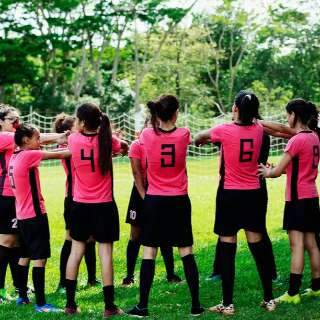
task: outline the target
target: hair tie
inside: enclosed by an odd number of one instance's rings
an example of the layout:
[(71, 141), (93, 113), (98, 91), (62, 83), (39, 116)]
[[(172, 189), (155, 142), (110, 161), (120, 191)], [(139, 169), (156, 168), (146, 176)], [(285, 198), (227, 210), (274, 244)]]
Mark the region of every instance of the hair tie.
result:
[(244, 96), (247, 97), (251, 102), (251, 96), (252, 95), (248, 94)]

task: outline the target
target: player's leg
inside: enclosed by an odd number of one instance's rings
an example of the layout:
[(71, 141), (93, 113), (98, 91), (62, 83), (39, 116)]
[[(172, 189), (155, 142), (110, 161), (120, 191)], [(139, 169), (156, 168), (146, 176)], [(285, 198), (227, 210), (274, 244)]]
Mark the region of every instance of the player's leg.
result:
[(291, 303), (295, 304), (300, 303), (300, 298), (299, 291), (301, 286), (302, 280), (302, 275), (304, 267), (304, 236), (303, 232), (298, 231), (294, 230), (288, 230), (290, 244), (291, 252), (291, 257), (290, 272), (289, 287), (288, 291), (284, 294), (276, 299), (277, 302)]
[(160, 251), (164, 261), (167, 275), (167, 281), (173, 283), (178, 283), (182, 281), (180, 277), (174, 273), (174, 264), (173, 247), (171, 246), (161, 246), (160, 249)]
[(215, 254), (213, 258), (212, 273), (205, 279), (208, 281), (217, 281), (221, 280), (221, 262), (220, 264), (221, 257), (220, 259), (221, 243), (220, 238), (219, 236), (217, 242), (216, 247)]
[(304, 244), (309, 256), (310, 260), (311, 273), (312, 275), (311, 287), (304, 292), (303, 296), (314, 297), (320, 297), (320, 252), (317, 243), (315, 233), (308, 232), (304, 234)]
[(95, 286), (99, 286), (102, 284), (96, 278), (96, 251), (95, 246), (96, 248), (96, 242), (93, 240), (89, 240), (86, 245), (85, 256), (84, 256), (87, 269), (88, 278), (87, 285), (89, 287)]

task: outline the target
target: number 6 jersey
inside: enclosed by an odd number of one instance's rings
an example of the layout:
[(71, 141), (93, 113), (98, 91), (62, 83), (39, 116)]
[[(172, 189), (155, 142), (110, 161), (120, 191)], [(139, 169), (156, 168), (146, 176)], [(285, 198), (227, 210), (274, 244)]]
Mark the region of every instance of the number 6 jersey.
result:
[(260, 155), (263, 139), (264, 130), (260, 124), (244, 125), (234, 123), (223, 124), (218, 125), (210, 130), (211, 139), (212, 143), (221, 143), (220, 160), (220, 184), (224, 189), (241, 190), (252, 190), (260, 188), (260, 181), (257, 175), (258, 171), (258, 162)]
[(171, 196), (184, 195), (188, 193), (188, 182), (186, 168), (186, 159), (188, 146), (191, 142), (190, 130), (186, 128), (175, 128), (169, 131), (158, 129), (158, 135), (153, 128), (147, 128), (142, 131), (139, 140), (146, 154), (147, 162), (147, 179), (148, 187), (146, 193), (150, 195), (156, 195)]
[[(99, 153), (98, 140), (98, 134), (86, 134), (78, 132), (70, 135), (68, 139), (68, 147), (72, 155), (72, 161), (74, 165), (75, 175), (73, 200), (77, 202), (86, 203), (104, 203), (113, 201), (112, 174), (110, 171), (103, 177), (98, 164)], [(112, 153), (119, 153), (121, 148), (120, 140), (115, 137), (112, 137)]]

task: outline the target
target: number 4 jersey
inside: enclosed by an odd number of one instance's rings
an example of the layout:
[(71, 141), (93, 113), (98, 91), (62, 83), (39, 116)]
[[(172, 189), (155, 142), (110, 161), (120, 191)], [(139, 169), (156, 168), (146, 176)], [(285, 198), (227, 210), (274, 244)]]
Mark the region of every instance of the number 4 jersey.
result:
[(139, 138), (141, 144), (145, 151), (147, 160), (147, 184), (148, 182), (147, 194), (152, 195), (175, 196), (180, 195), (184, 195), (188, 193), (188, 182), (186, 168), (186, 159), (188, 146), (191, 142), (190, 130), (186, 128), (175, 128), (169, 131), (160, 130), (156, 133), (153, 128), (145, 128), (142, 132)]
[(260, 156), (264, 132), (262, 126), (258, 124), (254, 124), (247, 126), (234, 123), (228, 123), (219, 125), (211, 129), (210, 133), (212, 143), (221, 143), (220, 160), (220, 182), (224, 189), (241, 190), (251, 190), (260, 188), (260, 181), (257, 175), (258, 171), (258, 161)]
[[(74, 195), (73, 200), (77, 202), (86, 203), (102, 203), (111, 202), (113, 199), (113, 191), (112, 172), (108, 172), (104, 177), (100, 170), (98, 162), (99, 155), (98, 138), (98, 134), (92, 135), (77, 132), (70, 135), (68, 139), (68, 146), (71, 153), (75, 172), (74, 191)], [(121, 144), (119, 139), (113, 136), (112, 141), (112, 153), (119, 153), (121, 148)]]

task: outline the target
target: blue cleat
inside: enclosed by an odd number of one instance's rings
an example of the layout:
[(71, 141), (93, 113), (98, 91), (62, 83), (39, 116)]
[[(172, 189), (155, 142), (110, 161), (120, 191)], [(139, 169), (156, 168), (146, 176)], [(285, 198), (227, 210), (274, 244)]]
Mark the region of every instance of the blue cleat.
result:
[(35, 307), (35, 311), (41, 313), (55, 313), (62, 312), (62, 310), (53, 306), (54, 305), (48, 304), (44, 304), (46, 305), (40, 306), (36, 305)]
[(24, 298), (18, 297), (16, 301), (16, 305), (18, 305), (18, 306), (31, 304), (30, 300), (28, 299), (30, 298)]

